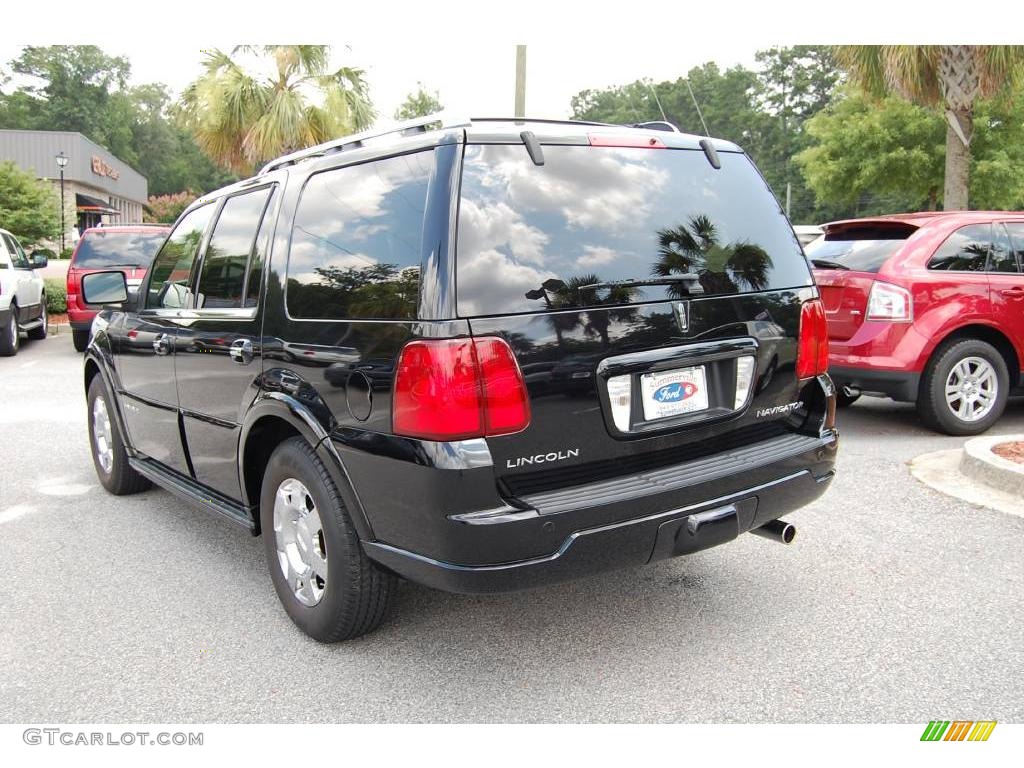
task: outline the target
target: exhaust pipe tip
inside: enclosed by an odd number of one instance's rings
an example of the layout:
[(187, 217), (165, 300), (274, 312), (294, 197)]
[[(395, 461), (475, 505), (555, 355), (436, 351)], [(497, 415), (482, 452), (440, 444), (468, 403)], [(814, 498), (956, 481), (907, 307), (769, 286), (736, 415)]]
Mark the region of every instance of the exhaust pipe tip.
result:
[(843, 394), (848, 397), (855, 397), (861, 395), (861, 390), (856, 387), (852, 387), (848, 385), (844, 385), (840, 388)]
[(796, 534), (796, 527), (789, 523), (780, 519), (771, 521), (760, 527), (751, 530), (750, 532), (763, 537), (788, 545), (794, 541)]

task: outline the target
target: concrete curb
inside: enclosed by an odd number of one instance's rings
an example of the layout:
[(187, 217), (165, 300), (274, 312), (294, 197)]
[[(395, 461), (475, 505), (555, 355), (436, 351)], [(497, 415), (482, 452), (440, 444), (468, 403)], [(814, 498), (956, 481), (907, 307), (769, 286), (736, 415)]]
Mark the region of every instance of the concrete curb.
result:
[(1024, 441), (1024, 435), (998, 435), (978, 437), (970, 440), (965, 444), (959, 467), (960, 471), (966, 476), (1000, 491), (1019, 496), (1024, 505), (1024, 465), (1008, 460), (993, 453), (992, 448), (996, 445), (1007, 442)]
[[(962, 472), (960, 467), (964, 451), (960, 449), (938, 451), (921, 455), (908, 462), (910, 472), (919, 481), (937, 491), (960, 500), (1020, 517), (1024, 517), (1024, 499), (1018, 494), (997, 489), (978, 481)], [(1004, 436), (1002, 440), (1010, 439)]]

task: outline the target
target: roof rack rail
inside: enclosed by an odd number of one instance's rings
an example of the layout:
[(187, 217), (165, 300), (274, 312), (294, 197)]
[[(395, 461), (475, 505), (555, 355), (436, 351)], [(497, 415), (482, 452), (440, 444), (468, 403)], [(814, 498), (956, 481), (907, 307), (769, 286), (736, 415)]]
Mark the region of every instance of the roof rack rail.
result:
[(444, 112), (426, 116), (402, 122), (383, 130), (372, 129), (342, 137), (288, 154), (269, 162), (263, 166), (257, 175), (262, 175), (274, 170), (291, 165), (303, 160), (349, 149), (354, 149), (362, 146), (363, 142), (393, 134), (410, 135), (414, 132), (426, 132), (430, 126), (437, 124), (442, 128), (451, 128), (469, 125), (469, 120), (452, 119)]

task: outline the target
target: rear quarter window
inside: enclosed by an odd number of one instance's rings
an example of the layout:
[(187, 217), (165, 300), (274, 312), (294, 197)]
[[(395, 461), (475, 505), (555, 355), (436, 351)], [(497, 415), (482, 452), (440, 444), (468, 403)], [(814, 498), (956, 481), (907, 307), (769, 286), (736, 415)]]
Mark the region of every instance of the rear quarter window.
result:
[(288, 313), (293, 317), (307, 319), (399, 319), (417, 316), (422, 231), (428, 184), (434, 161), (433, 151), (428, 150), (321, 172), (310, 177), (303, 189), (294, 219), (287, 270), (286, 297)]
[(977, 224), (962, 227), (951, 234), (939, 247), (928, 263), (928, 270), (972, 272), (985, 272), (992, 238), (992, 226), (988, 224)]
[(705, 296), (744, 293), (810, 285), (811, 275), (798, 243), (775, 198), (745, 154), (720, 152), (721, 169), (713, 168), (701, 150), (688, 150), (545, 145), (543, 166), (535, 166), (523, 144), (509, 145), (468, 145), (465, 150), (457, 243), (457, 303), (460, 316), (492, 315), (655, 301), (691, 295), (685, 284), (589, 288), (596, 283), (631, 280), (639, 283), (696, 272)]

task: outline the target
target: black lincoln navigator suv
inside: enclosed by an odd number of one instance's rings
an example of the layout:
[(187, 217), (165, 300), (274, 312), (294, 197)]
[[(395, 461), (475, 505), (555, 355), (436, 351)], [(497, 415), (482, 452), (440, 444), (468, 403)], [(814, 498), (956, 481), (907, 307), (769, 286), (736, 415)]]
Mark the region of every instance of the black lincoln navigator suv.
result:
[(513, 590), (694, 552), (753, 532), (788, 542), (794, 530), (778, 518), (820, 496), (832, 478), (837, 445), (824, 316), (806, 261), (782, 210), (749, 158), (734, 144), (669, 131), (576, 122), (476, 119), (451, 125), (434, 117), (388, 132), (347, 137), (272, 161), (256, 176), (196, 200), (178, 219), (136, 296), (129, 297), (121, 271), (86, 275), (82, 291), (91, 304), (107, 306), (94, 327), (84, 366), (92, 453), (100, 481), (113, 494), (137, 493), (154, 483), (262, 536), (273, 583), (287, 612), (301, 629), (322, 642), (351, 638), (375, 629), (384, 618), (396, 576), (459, 593)]

